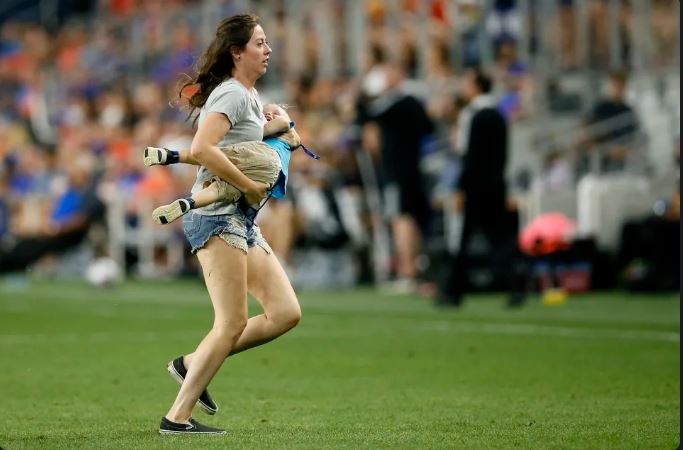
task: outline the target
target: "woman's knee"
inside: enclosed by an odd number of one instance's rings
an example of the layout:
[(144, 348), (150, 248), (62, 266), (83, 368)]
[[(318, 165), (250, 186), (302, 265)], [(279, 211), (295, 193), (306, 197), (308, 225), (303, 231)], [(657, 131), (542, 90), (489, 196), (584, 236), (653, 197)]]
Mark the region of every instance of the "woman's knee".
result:
[(216, 323), (214, 325), (213, 330), (218, 339), (218, 342), (222, 345), (226, 346), (229, 351), (239, 338), (246, 327), (248, 318), (244, 317), (234, 318), (228, 321)]
[(296, 326), (300, 321), (302, 316), (301, 309), (297, 301), (295, 300), (288, 303), (286, 307), (279, 308), (276, 313), (272, 315), (271, 319), (281, 328), (286, 331)]

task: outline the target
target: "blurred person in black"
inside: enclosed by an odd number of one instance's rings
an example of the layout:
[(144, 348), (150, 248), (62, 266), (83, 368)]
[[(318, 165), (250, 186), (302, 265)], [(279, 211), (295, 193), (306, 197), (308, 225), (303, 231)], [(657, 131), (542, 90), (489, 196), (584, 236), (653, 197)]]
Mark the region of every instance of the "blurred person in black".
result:
[[(512, 291), (515, 287), (512, 283), (517, 281), (513, 275), (517, 268), (513, 256), (516, 252), (516, 236), (506, 204), (505, 170), (508, 150), (508, 126), (504, 117), (496, 108), (495, 98), (491, 95), (492, 82), (489, 76), (478, 70), (471, 70), (467, 75), (464, 95), (470, 102), (460, 115), (457, 145), (464, 152), (463, 167), (457, 183), (457, 190), (454, 196), (455, 208), (463, 213), (464, 221), (458, 253), (454, 255), (439, 285), (437, 305), (459, 307), (467, 288), (469, 261), (468, 249), (476, 233), (482, 233), (489, 242), (495, 269), (499, 269), (501, 280)], [(513, 293), (508, 304), (515, 305), (521, 303), (522, 295)]]
[(651, 214), (626, 221), (622, 227), (617, 262), (619, 266), (624, 287), (630, 291), (658, 292), (663, 291), (680, 291), (680, 137), (676, 139), (672, 164), (673, 184), (670, 195), (660, 198), (654, 203)]
[(594, 106), (586, 121), (586, 125), (592, 128), (588, 135), (578, 162), (578, 176), (583, 175), (590, 171), (594, 151), (601, 145), (609, 144), (609, 147), (603, 150), (602, 154), (598, 155), (601, 170), (605, 172), (613, 172), (625, 169), (627, 161), (634, 156), (633, 152), (639, 127), (639, 122), (634, 110), (626, 103), (627, 75), (622, 71), (616, 71), (609, 74), (607, 88), (608, 92), (606, 97), (599, 100)]
[[(396, 258), (397, 283), (395, 287), (403, 291), (409, 291), (415, 289), (415, 279), (417, 275), (417, 258), (421, 252), (422, 234), (426, 229), (431, 212), (420, 169), (421, 148), (423, 139), (434, 131), (434, 127), (427, 114), (424, 106), (418, 99), (402, 90), (402, 84), (405, 78), (404, 69), (396, 62), (390, 61), (383, 64), (385, 88), (382, 93), (359, 107), (360, 122), (375, 122), (379, 128), (381, 161), (380, 166), (380, 176), (383, 186), (383, 197), (386, 217), (390, 218)], [(382, 73), (373, 75), (382, 79)]]

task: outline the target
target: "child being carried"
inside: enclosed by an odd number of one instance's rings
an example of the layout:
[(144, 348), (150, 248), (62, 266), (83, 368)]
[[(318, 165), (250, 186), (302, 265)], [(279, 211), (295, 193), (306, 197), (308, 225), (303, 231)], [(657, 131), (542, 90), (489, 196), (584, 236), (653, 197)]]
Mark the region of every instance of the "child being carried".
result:
[[(267, 121), (264, 127), (265, 141), (248, 141), (220, 148), (235, 166), (253, 181), (264, 183), (271, 187), (271, 195), (277, 199), (285, 196), (289, 162), (292, 151), (301, 146), (307, 154), (315, 159), (320, 159), (302, 145), (300, 137), (294, 128), (294, 124), (285, 110), (277, 104), (266, 104), (263, 110)], [(153, 220), (159, 224), (169, 224), (193, 209), (203, 207), (216, 202), (236, 203), (244, 194), (227, 182), (217, 177), (213, 177), (205, 188), (188, 197), (178, 199), (167, 205), (160, 206), (153, 211)], [(191, 155), (189, 150), (174, 151), (163, 148), (147, 147), (144, 153), (144, 164), (148, 166), (181, 163), (200, 165)]]

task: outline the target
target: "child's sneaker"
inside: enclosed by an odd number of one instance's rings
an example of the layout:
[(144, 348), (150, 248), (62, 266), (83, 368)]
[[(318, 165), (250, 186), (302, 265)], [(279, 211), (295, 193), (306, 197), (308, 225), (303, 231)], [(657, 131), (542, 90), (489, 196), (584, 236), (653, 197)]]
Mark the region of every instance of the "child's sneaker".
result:
[(167, 164), (169, 154), (169, 150), (164, 148), (146, 147), (144, 153), (144, 162), (145, 166), (163, 165)]
[(183, 198), (174, 201), (170, 204), (158, 207), (153, 212), (153, 219), (156, 224), (167, 224), (172, 222), (186, 214), (186, 213), (192, 209), (191, 202), (187, 199)]

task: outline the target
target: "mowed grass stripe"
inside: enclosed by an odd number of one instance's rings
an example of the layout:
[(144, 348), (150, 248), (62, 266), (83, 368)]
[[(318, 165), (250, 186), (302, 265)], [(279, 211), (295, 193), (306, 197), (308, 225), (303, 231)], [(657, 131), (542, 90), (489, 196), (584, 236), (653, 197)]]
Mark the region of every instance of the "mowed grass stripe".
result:
[[(428, 334), (480, 334), (560, 337), (574, 339), (596, 339), (600, 338), (628, 340), (661, 341), (675, 343), (680, 342), (680, 334), (672, 332), (663, 332), (634, 329), (609, 329), (544, 326), (514, 323), (489, 323), (475, 322), (419, 321), (410, 324), (409, 329)], [(75, 333), (71, 332), (48, 334), (33, 333), (29, 334), (12, 334), (0, 333), (0, 343), (16, 345), (43, 342), (56, 342), (63, 343), (83, 341), (107, 341), (113, 339), (125, 339), (130, 341), (143, 340), (147, 341), (162, 340), (169, 336), (164, 333), (154, 332), (126, 331), (122, 330), (115, 332)], [(356, 329), (337, 332), (331, 332), (325, 328), (317, 329), (303, 325), (290, 335), (296, 338), (307, 338), (311, 337), (324, 338), (372, 337), (383, 334), (399, 334), (408, 327), (394, 327), (390, 330), (382, 328), (363, 331)], [(198, 336), (197, 330), (181, 330), (175, 329), (173, 334), (175, 338), (181, 336), (189, 338)]]
[[(571, 297), (568, 305), (558, 308), (544, 307), (536, 297), (531, 297), (527, 306), (519, 311), (504, 309), (502, 296), (478, 295), (471, 298), (460, 311), (435, 310), (426, 299), (385, 295), (368, 289), (362, 289), (355, 291), (340, 291), (321, 293), (304, 291), (299, 295), (306, 314), (330, 314), (336, 317), (357, 315), (430, 320), (436, 317), (452, 320), (510, 323), (518, 322), (533, 325), (563, 325), (572, 327), (631, 328), (678, 332), (680, 328), (678, 298), (670, 295), (662, 295), (651, 297), (640, 295), (625, 296), (621, 293)], [(105, 315), (129, 314), (138, 315), (141, 310), (153, 309), (158, 316), (172, 316), (171, 308), (159, 308), (159, 305), (175, 308), (201, 308), (210, 311), (210, 302), (203, 286), (194, 280), (175, 283), (149, 283), (133, 282), (114, 289), (96, 289), (82, 283), (70, 283), (61, 289), (50, 289), (43, 283), (37, 283), (27, 290), (12, 292), (0, 290), (0, 308), (9, 312), (26, 308), (27, 301), (38, 301), (42, 298), (63, 302), (64, 306), (77, 312), (90, 311), (94, 314)], [(126, 308), (129, 303), (133, 304), (133, 310)]]

